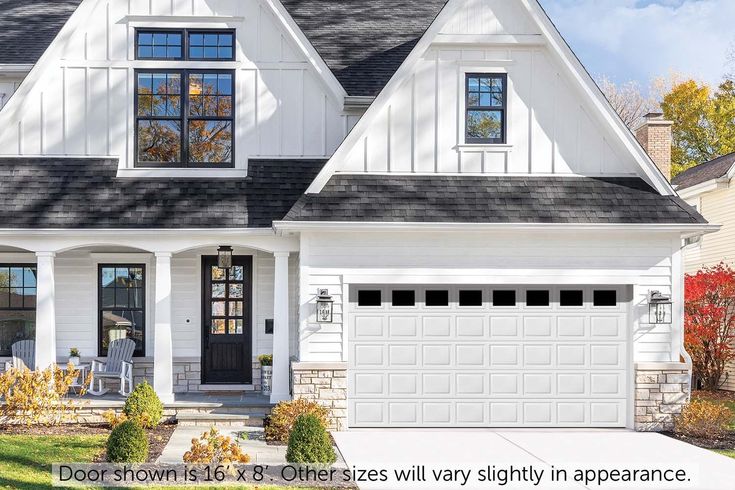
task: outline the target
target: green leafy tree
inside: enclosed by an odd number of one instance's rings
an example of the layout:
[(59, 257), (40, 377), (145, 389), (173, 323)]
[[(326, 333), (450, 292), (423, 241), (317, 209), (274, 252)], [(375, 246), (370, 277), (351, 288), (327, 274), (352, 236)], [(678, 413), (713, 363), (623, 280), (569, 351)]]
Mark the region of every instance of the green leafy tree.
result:
[(673, 176), (691, 167), (735, 151), (735, 83), (729, 80), (725, 81), (715, 90), (705, 83), (701, 83), (691, 79), (676, 83), (664, 94), (661, 105), (665, 118), (674, 122), (672, 156)]

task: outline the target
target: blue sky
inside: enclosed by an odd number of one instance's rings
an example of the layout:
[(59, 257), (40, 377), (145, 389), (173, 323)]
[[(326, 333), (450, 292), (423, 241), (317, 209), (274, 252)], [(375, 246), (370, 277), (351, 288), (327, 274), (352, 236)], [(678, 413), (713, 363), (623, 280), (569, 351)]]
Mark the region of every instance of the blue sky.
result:
[(735, 0), (541, 0), (542, 5), (590, 72), (595, 76), (604, 74), (616, 82), (635, 80), (647, 88), (652, 78), (668, 75), (672, 71), (717, 84), (727, 70), (726, 63), (728, 51), (735, 41)]

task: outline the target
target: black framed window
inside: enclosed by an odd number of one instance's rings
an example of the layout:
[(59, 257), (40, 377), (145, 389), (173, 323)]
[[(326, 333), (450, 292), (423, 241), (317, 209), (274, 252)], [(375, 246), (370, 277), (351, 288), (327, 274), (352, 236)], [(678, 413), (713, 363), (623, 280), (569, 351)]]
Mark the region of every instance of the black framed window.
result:
[(235, 61), (235, 30), (217, 30), (207, 29), (203, 30), (173, 29), (137, 29), (135, 38), (136, 60), (166, 60)]
[(546, 290), (527, 290), (526, 293), (526, 306), (533, 307), (548, 307), (550, 304), (550, 291)]
[(495, 290), (492, 292), (493, 300), (493, 306), (498, 307), (516, 307), (516, 290)]
[(140, 167), (232, 167), (234, 148), (233, 134), (234, 128), (234, 71), (208, 70), (137, 70), (136, 78), (136, 165)]
[(397, 307), (415, 307), (415, 290), (392, 290), (392, 306)]
[(11, 345), (22, 340), (35, 340), (35, 334), (37, 285), (37, 269), (35, 264), (0, 264), (0, 356), (11, 356)]
[(613, 307), (617, 306), (617, 290), (594, 290), (593, 295), (593, 305), (596, 307)]
[(182, 31), (156, 30), (139, 30), (136, 34), (136, 55), (137, 59), (150, 60), (179, 60), (183, 59), (184, 47), (183, 41), (184, 37)]
[(507, 83), (507, 74), (483, 74), (473, 73), (466, 75), (466, 87), (465, 142), (481, 144), (501, 144), (506, 142)]
[(430, 307), (440, 307), (449, 306), (449, 290), (426, 290), (425, 295), (425, 306)]
[(584, 292), (581, 290), (560, 290), (560, 306), (565, 307), (580, 307), (584, 305)]
[(378, 307), (382, 306), (381, 291), (379, 290), (358, 290), (358, 306), (365, 307)]
[(193, 60), (234, 60), (234, 32), (228, 31), (188, 31), (188, 59)]
[(99, 318), (98, 322), (99, 356), (105, 356), (110, 342), (117, 339), (129, 338), (135, 341), (135, 356), (145, 356), (145, 264), (106, 264), (99, 266), (98, 293), (98, 300)]

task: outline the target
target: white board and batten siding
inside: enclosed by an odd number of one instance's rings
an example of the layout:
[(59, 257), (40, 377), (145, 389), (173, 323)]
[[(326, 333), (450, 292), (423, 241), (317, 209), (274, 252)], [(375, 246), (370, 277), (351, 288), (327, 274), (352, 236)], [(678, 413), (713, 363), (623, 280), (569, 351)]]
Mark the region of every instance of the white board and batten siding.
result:
[[(673, 325), (652, 325), (648, 323), (647, 293), (653, 289), (678, 297), (682, 290), (678, 280), (672, 284), (672, 278), (680, 277), (682, 266), (679, 236), (674, 234), (575, 233), (573, 240), (568, 233), (548, 232), (543, 234), (520, 232), (486, 232), (441, 234), (426, 232), (397, 233), (393, 232), (302, 233), (300, 284), (300, 349), (302, 361), (326, 362), (348, 360), (345, 320), (348, 300), (344, 295), (346, 285), (373, 284), (411, 284), (519, 285), (530, 284), (559, 285), (607, 285), (630, 286), (632, 293), (629, 324), (634, 362), (679, 362), (682, 324), (675, 313)], [(319, 288), (327, 288), (334, 299), (334, 323), (320, 324), (315, 321), (315, 298)]]
[[(13, 111), (0, 113), (0, 154), (23, 155), (120, 156), (123, 168), (133, 167), (134, 147), (134, 73), (136, 68), (159, 69), (201, 68), (235, 70), (235, 136), (236, 168), (246, 168), (248, 158), (291, 157), (325, 157), (330, 155), (345, 136), (349, 123), (334, 92), (316, 71), (266, 4), (257, 0), (183, 1), (91, 0), (96, 6), (57, 52), (53, 50), (40, 78), (30, 85)], [(135, 61), (134, 34), (136, 27), (237, 28), (236, 62)]]
[[(55, 259), (57, 355), (59, 359), (66, 359), (72, 346), (78, 348), (83, 358), (89, 358), (98, 356), (98, 264), (144, 264), (146, 268), (146, 308), (145, 331), (146, 357), (153, 357), (155, 305), (153, 295), (155, 291), (155, 259), (149, 254), (123, 253), (92, 253), (80, 251), (59, 253)], [(188, 252), (175, 255), (172, 259), (173, 358), (197, 358), (201, 356), (201, 252)], [(253, 358), (261, 354), (272, 353), (273, 336), (265, 333), (265, 319), (273, 319), (274, 260), (271, 254), (243, 249), (235, 252), (253, 256), (253, 304), (252, 308)], [(290, 347), (292, 355), (298, 355), (298, 254), (293, 254), (289, 261), (290, 313)], [(21, 254), (13, 254), (3, 261), (35, 263), (35, 256)]]
[[(539, 30), (520, 2), (497, 0), (475, 0), (457, 13), (441, 31), (410, 77), (395, 91), (362, 137), (339, 166), (341, 172), (365, 172), (426, 173), (602, 175), (637, 175), (640, 171), (634, 158), (608, 129), (596, 109), (586, 103), (575, 83), (542, 40)], [(465, 73), (504, 73), (508, 75), (506, 145), (466, 145), (464, 135)]]

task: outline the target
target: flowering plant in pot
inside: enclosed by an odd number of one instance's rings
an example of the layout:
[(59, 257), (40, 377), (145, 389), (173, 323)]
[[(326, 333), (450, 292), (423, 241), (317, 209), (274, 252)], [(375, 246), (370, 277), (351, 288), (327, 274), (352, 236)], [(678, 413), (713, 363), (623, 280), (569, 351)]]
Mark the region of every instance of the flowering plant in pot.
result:
[(80, 363), (80, 354), (78, 348), (74, 347), (70, 349), (69, 357), (68, 361), (75, 367), (79, 365)]
[(272, 367), (272, 360), (273, 362), (272, 354), (264, 354), (257, 357), (261, 366), (261, 391), (264, 393), (271, 393)]

